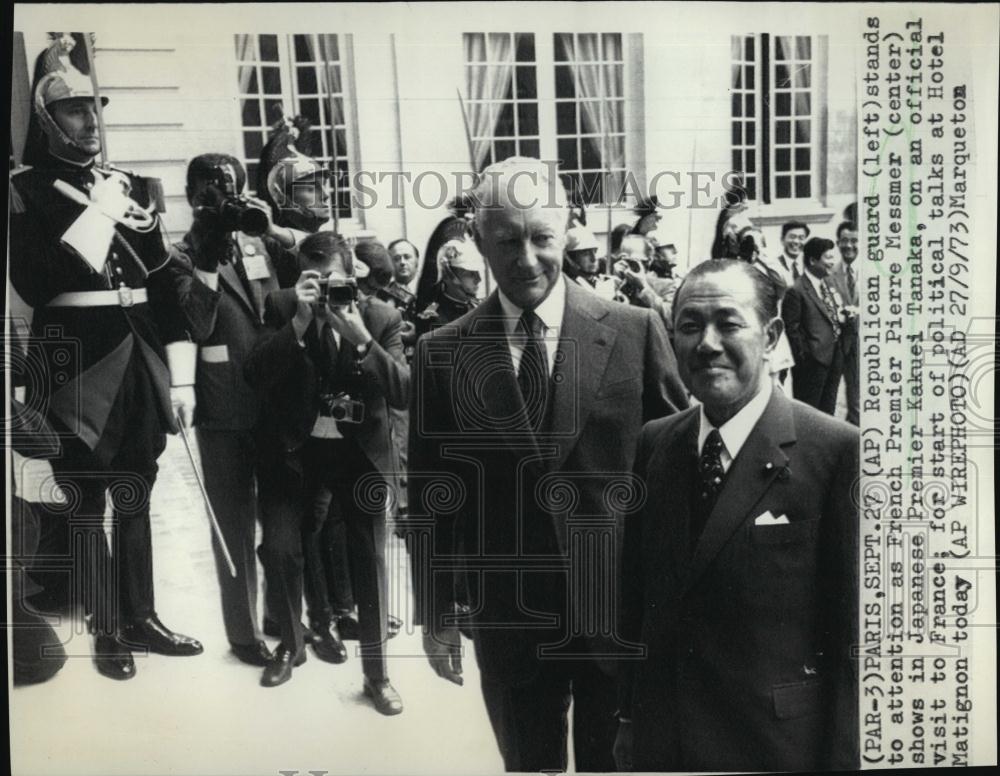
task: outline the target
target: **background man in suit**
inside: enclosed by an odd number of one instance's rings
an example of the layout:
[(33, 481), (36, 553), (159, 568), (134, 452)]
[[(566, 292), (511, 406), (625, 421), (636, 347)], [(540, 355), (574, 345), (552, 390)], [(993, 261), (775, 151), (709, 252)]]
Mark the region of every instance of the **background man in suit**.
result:
[[(271, 657), (260, 630), (257, 612), (258, 579), (255, 553), (256, 505), (254, 428), (260, 409), (259, 397), (243, 376), (243, 366), (252, 348), (264, 332), (263, 311), (265, 296), (278, 288), (276, 266), (286, 259), (274, 238), (251, 236), (235, 230), (218, 215), (217, 206), (226, 195), (219, 178), (229, 174), (238, 192), (244, 191), (246, 173), (240, 161), (225, 154), (203, 154), (191, 160), (187, 172), (187, 198), (194, 211), (193, 229), (172, 247), (173, 256), (184, 270), (179, 286), (180, 300), (192, 339), (200, 346), (195, 385), (197, 398), (195, 424), (207, 491), (237, 572), (232, 577), (214, 533), (212, 537), (226, 636), (236, 657), (247, 664), (264, 666)], [(258, 199), (253, 202), (266, 214), (270, 208)]]
[[(663, 325), (651, 311), (606, 301), (564, 279), (560, 272), (569, 217), (566, 196), (559, 181), (537, 160), (513, 158), (486, 169), (476, 192), (475, 238), (499, 288), (471, 313), (418, 339), (410, 428), (410, 527), (423, 522), (425, 533), (414, 538), (412, 559), (418, 623), (424, 624), (424, 648), (436, 673), (461, 684), (457, 660), (460, 641), (452, 612), (457, 573), (468, 572), (472, 630), (485, 703), (507, 770), (565, 769), (567, 765), (567, 708), (573, 698), (575, 763), (578, 771), (613, 770), (614, 681), (597, 659), (618, 657), (623, 646), (615, 639), (613, 611), (619, 523), (623, 506), (607, 496), (609, 486), (627, 481), (634, 441), (644, 420), (672, 413), (687, 404)], [(442, 484), (466, 498), (444, 504)], [(597, 548), (587, 564), (570, 546)]]
[(621, 720), (615, 757), (622, 768), (649, 771), (811, 771), (858, 767), (857, 670), (850, 651), (857, 639), (857, 511), (850, 492), (858, 473), (858, 431), (772, 389), (766, 364), (782, 329), (776, 289), (767, 277), (746, 263), (722, 260), (701, 263), (687, 276), (676, 296), (674, 342), (682, 378), (702, 407), (645, 425), (639, 440), (634, 471), (649, 490), (642, 511), (626, 520), (621, 635), (646, 645), (646, 659), (625, 664), (620, 685)]
[(309, 572), (305, 587), (311, 620), (326, 618), (321, 632), (336, 635), (321, 562), (314, 556), (304, 565), (303, 548), (315, 555), (327, 510), (312, 509), (318, 490), (325, 487), (342, 500), (359, 622), (365, 692), (382, 714), (398, 714), (403, 704), (389, 682), (384, 651), (386, 631), (384, 548), (386, 477), (392, 470), (387, 406), (404, 407), (408, 402), (409, 376), (400, 339), (401, 316), (394, 308), (374, 298), (345, 300), (323, 281), (340, 281), (348, 290), (355, 276), (351, 251), (338, 235), (325, 231), (308, 236), (300, 246), (301, 276), (294, 289), (278, 290), (267, 297), (264, 317), (270, 331), (256, 344), (244, 370), (269, 409), (258, 425), (260, 504), (263, 517), (265, 570), (269, 587), (273, 585), (281, 642), (261, 680), (264, 686), (276, 686), (291, 678), (292, 667), (306, 660), (300, 623), (304, 568)]
[(844, 354), (844, 380), (847, 404), (847, 422), (859, 426), (860, 390), (859, 367), (859, 321), (858, 314), (860, 277), (855, 262), (858, 255), (858, 241), (857, 226), (853, 222), (845, 221), (837, 228), (837, 247), (840, 253), (841, 261), (834, 270), (834, 279), (847, 306), (847, 314), (842, 338)]
[(794, 397), (831, 415), (835, 413), (837, 394), (844, 365), (844, 350), (842, 342), (848, 317), (844, 301), (831, 276), (836, 261), (833, 241), (823, 238), (810, 238), (803, 250), (805, 271), (787, 291), (781, 307), (781, 314), (795, 361), (792, 372)]

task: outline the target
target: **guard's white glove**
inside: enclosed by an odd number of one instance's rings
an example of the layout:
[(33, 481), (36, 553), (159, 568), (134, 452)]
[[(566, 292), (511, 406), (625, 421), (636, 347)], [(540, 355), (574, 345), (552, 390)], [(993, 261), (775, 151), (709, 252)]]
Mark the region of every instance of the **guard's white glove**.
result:
[(90, 199), (103, 214), (116, 221), (121, 221), (133, 203), (128, 194), (128, 180), (119, 174), (113, 174), (107, 177), (103, 177), (98, 173), (97, 179), (90, 191)]
[(194, 385), (187, 385), (185, 386), (172, 386), (170, 389), (170, 395), (173, 412), (185, 428), (191, 428), (193, 424), (196, 404), (196, 397)]

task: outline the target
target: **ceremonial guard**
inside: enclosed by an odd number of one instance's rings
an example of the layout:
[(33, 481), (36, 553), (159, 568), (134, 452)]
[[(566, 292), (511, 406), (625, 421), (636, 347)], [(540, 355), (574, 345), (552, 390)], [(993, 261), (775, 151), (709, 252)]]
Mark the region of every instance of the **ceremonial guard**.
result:
[[(163, 341), (182, 328), (159, 220), (140, 177), (94, 163), (102, 148), (99, 115), (106, 98), (97, 99), (92, 81), (73, 69), (47, 74), (35, 87), (34, 108), (49, 145), (35, 167), (16, 172), (11, 178), (10, 273), (14, 289), (34, 310), (28, 359), (46, 366), (42, 377), (27, 386), (29, 404), (42, 410), (62, 441), (61, 453), (51, 461), (56, 481), (66, 498), (62, 514), (73, 530), (74, 572), (82, 583), (83, 604), (95, 642), (95, 662), (102, 675), (126, 680), (135, 674), (131, 645), (164, 654), (193, 655), (203, 651), (200, 642), (170, 631), (158, 619), (154, 605), (149, 501), (166, 432), (177, 432), (171, 393), (183, 413), (191, 410), (193, 363), (174, 359), (170, 370)], [(113, 505), (112, 553), (103, 529), (107, 491)], [(193, 355), (181, 341), (171, 351)]]
[(452, 239), (445, 243), (437, 253), (438, 281), (430, 297), (431, 301), (417, 316), (416, 326), (418, 336), (439, 326), (450, 323), (476, 307), (479, 301), (479, 290), (485, 271), (485, 262), (472, 241)]
[(580, 223), (576, 223), (566, 234), (566, 244), (563, 270), (568, 279), (575, 282), (585, 289), (593, 291), (599, 296), (610, 301), (615, 299), (618, 286), (615, 278), (600, 273), (597, 255), (599, 246), (592, 232)]

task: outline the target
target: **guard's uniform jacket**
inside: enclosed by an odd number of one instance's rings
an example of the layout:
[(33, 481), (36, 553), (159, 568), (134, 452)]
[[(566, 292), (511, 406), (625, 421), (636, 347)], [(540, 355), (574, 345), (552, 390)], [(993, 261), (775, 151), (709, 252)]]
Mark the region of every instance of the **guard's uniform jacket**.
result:
[[(87, 229), (93, 210), (71, 200), (52, 187), (60, 179), (85, 194), (95, 181), (94, 164), (78, 165), (48, 155), (38, 166), (17, 171), (11, 175), (10, 277), (17, 292), (34, 310), (28, 362), (47, 364), (44, 375), (29, 384), (28, 391), (42, 394), (28, 397), (29, 403), (38, 400), (57, 424), (94, 451), (104, 432), (131, 359), (135, 355), (148, 372), (156, 401), (147, 411), (158, 413), (161, 431), (177, 432), (169, 397), (170, 380), (162, 341), (183, 337), (183, 325), (173, 300), (173, 282), (167, 270), (168, 257), (158, 220), (152, 229), (144, 234), (116, 223), (108, 233), (105, 264), (99, 273), (64, 239), (72, 228), (95, 235), (100, 229)], [(117, 293), (120, 303), (106, 306), (60, 305), (60, 294), (108, 290)], [(127, 173), (133, 186), (132, 196), (141, 206), (145, 187), (138, 177)], [(148, 302), (141, 301), (140, 288), (148, 295)]]

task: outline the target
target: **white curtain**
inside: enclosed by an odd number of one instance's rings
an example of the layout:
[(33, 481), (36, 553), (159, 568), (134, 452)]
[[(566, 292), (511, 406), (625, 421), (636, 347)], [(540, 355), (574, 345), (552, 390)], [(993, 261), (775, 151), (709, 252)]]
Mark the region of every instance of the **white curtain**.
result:
[(489, 34), (489, 48), (487, 48), (487, 36), (481, 33), (466, 33), (464, 37), (466, 68), (466, 117), (470, 139), (471, 160), (476, 172), (480, 172), (488, 163), (498, 112), (496, 101), (503, 100), (511, 89), (514, 59), (513, 36), (506, 34)]
[[(234, 36), (238, 62), (250, 62), (252, 64), (240, 67), (240, 94), (247, 94), (250, 83), (250, 80), (254, 75), (256, 68), (252, 63), (256, 58), (255, 45), (255, 36), (247, 34), (238, 34)], [(258, 83), (258, 90), (260, 86)]]

